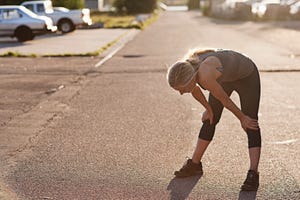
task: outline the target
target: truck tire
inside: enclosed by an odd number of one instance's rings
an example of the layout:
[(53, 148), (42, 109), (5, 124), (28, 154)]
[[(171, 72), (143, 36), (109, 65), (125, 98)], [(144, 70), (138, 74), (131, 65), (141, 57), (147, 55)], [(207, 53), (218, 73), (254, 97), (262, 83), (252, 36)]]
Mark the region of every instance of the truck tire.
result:
[(71, 32), (75, 30), (75, 27), (73, 23), (68, 19), (64, 19), (60, 21), (59, 20), (58, 27), (59, 31), (61, 31), (63, 33), (67, 33)]
[(33, 40), (34, 36), (34, 35), (31, 29), (27, 27), (23, 26), (18, 28), (17, 28), (15, 32), (15, 36), (19, 42), (23, 42), (31, 40)]

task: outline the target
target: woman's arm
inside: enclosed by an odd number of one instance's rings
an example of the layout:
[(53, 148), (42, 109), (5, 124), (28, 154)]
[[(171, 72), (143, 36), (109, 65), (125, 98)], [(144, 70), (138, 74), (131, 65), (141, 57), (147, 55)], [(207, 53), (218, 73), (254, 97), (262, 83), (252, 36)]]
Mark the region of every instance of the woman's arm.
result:
[(202, 92), (199, 86), (197, 86), (193, 89), (192, 94), (192, 96), (206, 108), (206, 110), (203, 115), (202, 117), (202, 121), (204, 121), (208, 119), (210, 120), (210, 124), (214, 123), (213, 122), (213, 112), (210, 105), (209, 104), (206, 99), (206, 98)]
[(210, 109), (210, 106), (207, 101), (206, 98), (199, 87), (200, 86), (196, 86), (193, 90), (192, 92), (192, 96), (199, 102), (207, 109)]
[(205, 85), (204, 86), (210, 91), (212, 95), (216, 98), (222, 103), (224, 107), (231, 111), (239, 120), (242, 120), (245, 116), (244, 114), (229, 97), (218, 82), (214, 80), (207, 80)]

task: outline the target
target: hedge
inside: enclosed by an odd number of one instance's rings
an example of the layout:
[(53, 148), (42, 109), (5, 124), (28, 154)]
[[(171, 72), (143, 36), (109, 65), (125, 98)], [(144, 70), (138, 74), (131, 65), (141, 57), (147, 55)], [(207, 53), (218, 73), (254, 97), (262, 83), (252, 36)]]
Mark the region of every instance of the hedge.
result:
[[(76, 9), (83, 8), (84, 6), (84, 0), (52, 0), (53, 6), (60, 6), (65, 7), (71, 9)], [(18, 5), (26, 1), (24, 0), (2, 0), (0, 5)]]
[(71, 9), (76, 9), (83, 8), (84, 6), (84, 0), (52, 0), (53, 6), (58, 6), (65, 7)]
[(188, 9), (191, 10), (195, 9), (199, 9), (199, 0), (188, 0)]
[(142, 13), (149, 13), (153, 12), (156, 7), (157, 3), (157, 0), (115, 0), (114, 3), (114, 5), (119, 13), (133, 14)]

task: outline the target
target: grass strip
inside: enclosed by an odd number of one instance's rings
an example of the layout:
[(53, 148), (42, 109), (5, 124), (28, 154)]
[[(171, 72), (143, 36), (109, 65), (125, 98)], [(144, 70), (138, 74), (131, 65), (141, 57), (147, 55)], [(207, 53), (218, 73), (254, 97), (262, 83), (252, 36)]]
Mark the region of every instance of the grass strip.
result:
[[(94, 23), (97, 23), (104, 24), (104, 28), (120, 28), (129, 29), (133, 28), (140, 29), (144, 29), (152, 23), (158, 18), (159, 12), (160, 11), (156, 10), (154, 12), (149, 14), (133, 15), (117, 15), (113, 13), (105, 12), (107, 13), (99, 12), (93, 12), (91, 13), (91, 17)], [(138, 18), (142, 15), (147, 16), (141, 22)]]

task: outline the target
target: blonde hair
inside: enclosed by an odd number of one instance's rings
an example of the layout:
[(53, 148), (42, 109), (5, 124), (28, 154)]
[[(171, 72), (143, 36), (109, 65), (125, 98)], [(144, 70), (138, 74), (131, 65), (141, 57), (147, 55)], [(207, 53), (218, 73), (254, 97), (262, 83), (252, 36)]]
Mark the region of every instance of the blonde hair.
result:
[(189, 50), (187, 54), (185, 55), (183, 59), (185, 61), (179, 61), (174, 64), (168, 69), (167, 78), (169, 85), (174, 88), (174, 87), (183, 86), (185, 85), (191, 80), (195, 73), (198, 69), (201, 61), (200, 56), (203, 54), (210, 52), (214, 52), (216, 50), (212, 49), (192, 49), (194, 50)]
[(216, 50), (212, 48), (208, 49), (197, 49), (189, 50), (189, 52), (184, 56), (184, 60), (186, 60), (186, 61), (191, 63), (194, 68), (195, 71), (197, 71), (202, 60), (201, 57), (201, 55), (212, 52), (215, 52)]
[(183, 86), (191, 80), (195, 72), (194, 68), (193, 67), (190, 62), (184, 61), (180, 61), (178, 62), (177, 62), (170, 67), (167, 74), (167, 79), (170, 86), (174, 88), (174, 87)]

